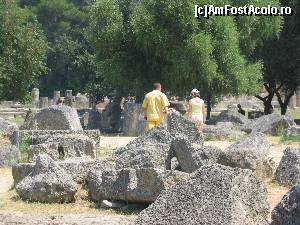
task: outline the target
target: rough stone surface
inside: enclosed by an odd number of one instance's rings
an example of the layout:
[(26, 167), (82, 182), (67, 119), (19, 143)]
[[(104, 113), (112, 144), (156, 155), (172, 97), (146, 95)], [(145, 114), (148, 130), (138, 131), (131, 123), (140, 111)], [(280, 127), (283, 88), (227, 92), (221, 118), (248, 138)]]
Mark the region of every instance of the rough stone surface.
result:
[(293, 147), (289, 147), (285, 149), (284, 154), (277, 169), (275, 174), (275, 178), (277, 182), (283, 185), (294, 185), (300, 182), (300, 149), (298, 148)]
[(113, 200), (129, 202), (134, 203), (150, 203), (154, 202), (157, 197), (163, 190), (167, 189), (176, 183), (182, 180), (187, 178), (188, 174), (182, 172), (176, 171), (172, 171), (162, 170), (151, 168), (146, 168), (142, 169), (133, 169), (111, 170), (106, 171), (92, 170), (87, 179), (87, 185), (91, 199), (95, 201), (100, 202), (103, 200)]
[(19, 147), (19, 130), (17, 125), (6, 120), (2, 118), (0, 118), (0, 137), (8, 138), (10, 142), (10, 144), (15, 146), (18, 147)]
[(293, 136), (294, 135), (300, 135), (300, 126), (298, 126), (294, 125), (294, 126), (289, 127), (287, 130), (286, 134), (289, 135)]
[(82, 129), (78, 115), (76, 109), (63, 105), (64, 106), (57, 105), (46, 108), (45, 108), (36, 113), (33, 120), (35, 120), (34, 121), (30, 123), (34, 125), (29, 129), (36, 130), (82, 130)]
[(171, 169), (171, 162), (170, 145), (173, 138), (166, 128), (161, 125), (158, 125), (141, 136), (135, 139), (122, 148), (118, 148), (113, 151), (106, 158), (106, 163), (112, 165), (114, 169), (133, 168), (146, 168)]
[(16, 146), (7, 144), (2, 144), (0, 147), (0, 167), (9, 167), (15, 165), (13, 164), (17, 164), (20, 157), (20, 153), (18, 148)]
[(236, 225), (268, 225), (267, 219), (269, 207), (267, 200), (267, 192), (261, 181), (252, 175), (251, 171), (237, 168), (232, 168), (216, 164), (203, 166), (198, 170), (188, 179), (178, 183), (169, 189), (162, 192), (153, 204), (139, 214), (138, 218), (135, 222), (135, 225), (186, 225), (223, 225), (227, 224)]
[(170, 112), (172, 113), (168, 113), (167, 120), (167, 126), (170, 133), (174, 138), (183, 138), (183, 137), (190, 141), (190, 142), (203, 145), (203, 136), (199, 133), (198, 129), (194, 123), (186, 118), (175, 112)]
[[(71, 158), (74, 157), (79, 157), (90, 156), (94, 158), (96, 154), (95, 149), (95, 143), (92, 139), (87, 136), (83, 135), (75, 135), (71, 134), (67, 135), (50, 136), (46, 135), (44, 137), (40, 136), (38, 142), (30, 146), (28, 152), (28, 159), (30, 163), (35, 160), (37, 156), (41, 153), (45, 153), (51, 156), (54, 160)], [(34, 141), (37, 142), (37, 140)]]
[(202, 166), (210, 161), (214, 162), (218, 162), (220, 158), (221, 158), (223, 154), (222, 150), (216, 147), (208, 146), (203, 146), (195, 144), (190, 143), (189, 141), (183, 138), (179, 138), (172, 141), (171, 148), (174, 152), (179, 164), (181, 171), (191, 173), (198, 169)]
[(269, 151), (270, 147), (270, 144), (265, 134), (260, 133), (253, 133), (238, 141), (230, 146), (225, 150), (225, 154), (220, 163), (221, 164), (233, 167), (238, 167), (244, 169), (249, 169), (253, 171), (256, 175), (262, 178), (272, 176), (274, 171), (270, 168), (270, 164), (268, 156)]
[(266, 134), (275, 135), (282, 134), (280, 133), (285, 133), (286, 129), (294, 125), (294, 122), (290, 115), (284, 116), (277, 114), (273, 113), (275, 114), (265, 115), (256, 119), (252, 122), (246, 125), (244, 129), (247, 132), (261, 132)]
[[(58, 161), (56, 162), (60, 167), (64, 169), (67, 174), (71, 176), (73, 180), (77, 183), (81, 183), (85, 182), (86, 179), (90, 170), (91, 169), (95, 167), (95, 161), (91, 160), (91, 158), (87, 157), (80, 157), (76, 158), (70, 158), (66, 160), (62, 161)], [(22, 181), (25, 177), (29, 175), (33, 172), (35, 167), (35, 163), (21, 163), (14, 165), (12, 168), (12, 174), (14, 179), (14, 183), (15, 185)]]
[(245, 116), (241, 114), (236, 111), (230, 110), (223, 110), (216, 119), (216, 122), (230, 122), (240, 124), (247, 124), (249, 121), (249, 119)]
[(203, 130), (204, 139), (209, 140), (213, 139), (220, 140), (226, 140), (230, 139), (235, 140), (242, 138), (246, 133), (242, 131), (241, 131), (231, 122), (219, 122), (215, 125), (204, 125)]
[(139, 136), (143, 134), (145, 129), (146, 122), (144, 118), (144, 112), (142, 107), (141, 104), (133, 103), (126, 103), (125, 105), (124, 103), (123, 115), (124, 113), (123, 127), (122, 131), (125, 136)]
[(18, 126), (4, 119), (0, 118), (0, 167), (11, 166), (19, 161), (20, 156), (19, 145), (19, 131)]
[(276, 206), (272, 212), (272, 221), (271, 225), (299, 225), (300, 223), (300, 186), (296, 185), (284, 196), (280, 203)]
[(53, 203), (69, 202), (74, 200), (74, 196), (77, 190), (76, 183), (72, 180), (71, 176), (66, 173), (58, 164), (45, 154), (40, 154), (36, 160), (36, 164), (32, 173), (25, 177), (21, 182), (16, 185), (16, 190), (20, 197), (25, 200)]
[(99, 147), (100, 145), (100, 140), (101, 134), (99, 130), (76, 130), (78, 131), (70, 130), (23, 130), (19, 133), (21, 133), (21, 137), (27, 136), (31, 136), (32, 138), (33, 144), (36, 144), (43, 143), (45, 139), (46, 139), (57, 136), (66, 135), (85, 135), (94, 140), (95, 144), (95, 147)]

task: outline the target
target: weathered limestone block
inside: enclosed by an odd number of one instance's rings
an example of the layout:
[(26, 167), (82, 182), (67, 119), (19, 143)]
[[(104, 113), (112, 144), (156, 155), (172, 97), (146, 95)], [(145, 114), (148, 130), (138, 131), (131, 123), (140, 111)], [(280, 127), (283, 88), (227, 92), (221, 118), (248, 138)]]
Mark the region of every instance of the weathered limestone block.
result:
[(160, 194), (154, 203), (140, 213), (134, 225), (160, 225), (164, 224), (181, 225), (219, 225), (223, 224), (246, 225), (268, 225), (268, 221), (269, 205), (267, 199), (267, 191), (262, 182), (254, 176), (250, 170), (246, 170), (228, 167), (216, 164), (205, 165), (191, 175), (191, 177), (174, 185)]

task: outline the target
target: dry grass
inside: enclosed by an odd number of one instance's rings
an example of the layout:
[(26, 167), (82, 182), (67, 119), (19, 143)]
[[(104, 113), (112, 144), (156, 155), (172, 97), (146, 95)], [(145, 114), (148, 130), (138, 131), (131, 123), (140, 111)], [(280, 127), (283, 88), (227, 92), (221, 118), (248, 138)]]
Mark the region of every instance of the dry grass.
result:
[(95, 215), (122, 215), (135, 216), (140, 211), (136, 210), (127, 210), (126, 206), (123, 210), (116, 210), (99, 208), (99, 206), (93, 202), (88, 199), (88, 193), (81, 185), (75, 197), (75, 201), (71, 203), (60, 203), (62, 204), (54, 203), (50, 204), (46, 203), (24, 201), (19, 197), (14, 188), (10, 188), (13, 184), (13, 180), (11, 174), (11, 168), (0, 168), (0, 186), (1, 184), (1, 180), (7, 184), (6, 187), (2, 187), (2, 193), (0, 190), (0, 210), (3, 211), (3, 210), (7, 211), (12, 212), (12, 211), (25, 213), (38, 212), (42, 214), (48, 215), (59, 214), (80, 214), (85, 213)]

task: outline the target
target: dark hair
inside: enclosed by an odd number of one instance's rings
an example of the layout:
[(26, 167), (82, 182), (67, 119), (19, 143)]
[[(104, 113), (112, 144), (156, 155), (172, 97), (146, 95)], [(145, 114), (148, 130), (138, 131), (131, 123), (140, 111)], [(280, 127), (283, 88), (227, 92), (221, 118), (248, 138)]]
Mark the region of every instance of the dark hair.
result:
[(194, 97), (199, 97), (200, 99), (200, 92), (197, 93), (193, 92), (192, 95)]
[(155, 90), (159, 88), (160, 86), (161, 88), (161, 84), (159, 83), (155, 83), (154, 82), (153, 87)]

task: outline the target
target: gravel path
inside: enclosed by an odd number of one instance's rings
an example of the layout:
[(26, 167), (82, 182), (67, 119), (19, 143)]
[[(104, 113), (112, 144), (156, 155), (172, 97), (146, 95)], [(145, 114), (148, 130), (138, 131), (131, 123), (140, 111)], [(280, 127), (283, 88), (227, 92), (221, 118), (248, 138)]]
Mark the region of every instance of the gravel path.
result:
[(27, 214), (18, 212), (0, 211), (0, 224), (7, 225), (17, 224), (28, 225), (90, 225), (94, 224), (101, 225), (128, 225), (132, 224), (132, 220), (127, 217), (123, 216), (115, 215), (117, 216), (111, 215), (103, 215), (99, 216), (87, 214), (78, 214), (58, 215), (54, 215), (48, 216), (36, 214)]

